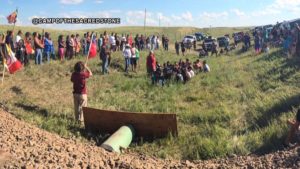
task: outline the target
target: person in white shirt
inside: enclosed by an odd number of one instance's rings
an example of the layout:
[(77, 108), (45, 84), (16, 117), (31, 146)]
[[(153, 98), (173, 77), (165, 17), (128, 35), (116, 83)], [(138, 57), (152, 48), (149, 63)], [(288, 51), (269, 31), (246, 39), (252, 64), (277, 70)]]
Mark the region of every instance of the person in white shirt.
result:
[(125, 58), (125, 72), (128, 73), (128, 69), (130, 64), (130, 60), (132, 56), (131, 49), (129, 44), (126, 44), (125, 48), (123, 52), (124, 60)]
[(111, 47), (110, 49), (111, 51), (115, 51), (116, 45), (116, 40), (113, 32), (109, 38), (109, 42)]

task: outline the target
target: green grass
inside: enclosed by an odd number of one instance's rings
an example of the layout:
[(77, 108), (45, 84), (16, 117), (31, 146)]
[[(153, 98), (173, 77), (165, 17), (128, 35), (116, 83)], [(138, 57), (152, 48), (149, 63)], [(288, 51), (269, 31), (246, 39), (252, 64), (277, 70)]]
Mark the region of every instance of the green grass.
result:
[[(273, 49), (269, 55), (263, 54), (256, 56), (251, 52), (240, 54), (236, 50), (228, 56), (206, 58), (213, 72), (205, 74), (199, 74), (185, 85), (173, 83), (168, 87), (152, 86), (150, 80), (146, 77), (145, 60), (147, 52), (141, 52), (140, 68), (137, 74), (133, 73), (126, 77), (123, 72), (123, 59), (120, 52), (114, 53), (112, 57), (112, 63), (115, 68), (110, 67), (110, 74), (103, 76), (100, 72), (99, 58), (91, 60), (89, 64), (95, 75), (88, 82), (88, 105), (95, 108), (138, 112), (177, 113), (179, 137), (169, 137), (151, 142), (140, 142), (131, 144), (131, 150), (164, 158), (187, 159), (206, 159), (226, 156), (232, 154), (245, 155), (251, 153), (265, 153), (281, 149), (281, 143), (287, 132), (286, 120), (294, 116), (294, 113), (300, 104), (299, 91), (300, 87), (299, 58), (285, 59), (278, 50)], [(70, 79), (73, 66), (78, 60), (84, 60), (82, 57), (61, 63), (56, 61), (40, 66), (31, 65), (20, 72), (5, 78), (5, 82), (0, 91), (0, 102), (4, 103), (17, 117), (49, 131), (57, 133), (64, 137), (76, 137), (85, 141), (86, 136), (73, 121), (73, 109), (72, 86)], [(192, 52), (185, 57), (177, 57), (172, 49), (170, 52), (156, 51), (156, 55), (160, 63), (167, 61), (177, 61), (181, 58), (197, 59), (196, 53)]]

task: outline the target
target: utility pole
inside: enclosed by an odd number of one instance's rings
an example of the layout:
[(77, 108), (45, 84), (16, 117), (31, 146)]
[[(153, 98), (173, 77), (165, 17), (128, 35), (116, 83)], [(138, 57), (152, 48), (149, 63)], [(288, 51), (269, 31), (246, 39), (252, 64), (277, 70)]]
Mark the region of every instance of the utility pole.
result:
[(144, 20), (144, 33), (146, 29), (146, 9), (145, 7)]

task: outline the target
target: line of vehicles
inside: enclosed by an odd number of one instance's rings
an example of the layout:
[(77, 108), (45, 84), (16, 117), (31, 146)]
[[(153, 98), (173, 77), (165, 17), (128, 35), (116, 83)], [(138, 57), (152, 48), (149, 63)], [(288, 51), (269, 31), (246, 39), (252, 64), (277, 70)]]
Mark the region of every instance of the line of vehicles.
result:
[(228, 45), (230, 42), (230, 38), (228, 34), (217, 38), (215, 38), (211, 36), (209, 36), (201, 32), (198, 32), (193, 35), (187, 35), (183, 38), (182, 42), (183, 42), (185, 46), (189, 46), (195, 42), (199, 41), (203, 41), (203, 43), (208, 51), (211, 51), (213, 43), (217, 44), (220, 47), (225, 47), (227, 43)]
[[(197, 32), (192, 35), (188, 35), (184, 37), (182, 42), (186, 45), (184, 46), (189, 46), (195, 42), (199, 41), (203, 41), (203, 43), (208, 51), (211, 51), (212, 47), (212, 44), (215, 43), (220, 47), (225, 47), (227, 43), (228, 45), (230, 42), (230, 35), (228, 34), (215, 38), (211, 36), (209, 36), (204, 33), (200, 32)], [(255, 32), (260, 31), (264, 31), (268, 33), (269, 34), (271, 34), (273, 29), (275, 25), (274, 25), (268, 24), (270, 25), (257, 26), (250, 30), (249, 35), (254, 33)], [(285, 28), (292, 29), (295, 25), (297, 22), (300, 26), (300, 19), (293, 19), (295, 20), (288, 21), (284, 21), (280, 23), (275, 24), (281, 28)], [(240, 31), (241, 32), (236, 32), (232, 34), (231, 38), (233, 39), (235, 44), (237, 44), (241, 42), (243, 42), (245, 34), (244, 32)]]

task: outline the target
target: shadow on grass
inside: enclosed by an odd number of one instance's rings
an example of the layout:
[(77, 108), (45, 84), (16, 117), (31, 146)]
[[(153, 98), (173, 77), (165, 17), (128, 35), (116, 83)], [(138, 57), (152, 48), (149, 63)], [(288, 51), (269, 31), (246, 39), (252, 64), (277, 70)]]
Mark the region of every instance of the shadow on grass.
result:
[(290, 112), (294, 109), (292, 108), (299, 107), (300, 105), (300, 94), (298, 94), (284, 100), (282, 100), (266, 111), (264, 112), (262, 112), (262, 114), (259, 118), (255, 120), (254, 124), (256, 124), (256, 126), (253, 126), (253, 130), (255, 127), (262, 128), (267, 127), (269, 124), (273, 119), (277, 119), (284, 113)]
[(15, 103), (15, 106), (24, 110), (30, 112), (34, 113), (43, 117), (47, 117), (49, 116), (49, 112), (45, 109), (43, 109), (35, 105), (27, 105), (23, 103)]
[(18, 95), (19, 95), (23, 94), (22, 89), (16, 86), (14, 86), (10, 88), (11, 91)]
[(66, 136), (61, 134), (59, 127), (63, 130), (67, 130), (68, 133), (71, 133), (71, 137), (75, 136), (76, 137), (81, 137), (93, 142), (98, 146), (99, 146), (111, 135), (104, 133), (93, 133), (89, 132), (83, 127), (79, 124), (70, 116), (63, 114), (57, 114), (49, 112), (48, 110), (40, 107), (36, 105), (30, 105), (22, 103), (15, 103), (15, 106), (22, 109), (26, 112), (30, 113), (36, 116), (42, 117), (41, 123), (37, 125), (39, 125), (39, 127), (50, 132), (54, 132), (58, 134), (63, 137), (67, 137)]

